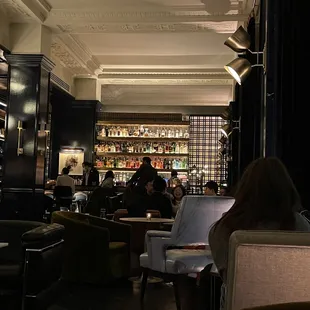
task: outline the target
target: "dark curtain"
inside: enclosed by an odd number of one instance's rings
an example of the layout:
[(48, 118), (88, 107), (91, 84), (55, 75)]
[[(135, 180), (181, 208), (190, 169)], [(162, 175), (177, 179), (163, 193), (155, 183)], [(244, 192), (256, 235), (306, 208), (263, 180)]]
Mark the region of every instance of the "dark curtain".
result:
[(267, 65), (267, 155), (272, 156), (277, 156), (282, 159), (288, 170), (301, 196), (302, 200), (303, 206), (309, 209), (310, 207), (309, 195), (307, 193), (308, 169), (308, 159), (306, 151), (308, 137), (307, 124), (309, 120), (307, 113), (309, 102), (308, 95), (309, 91), (307, 66), (308, 64), (306, 44), (308, 40), (308, 21), (307, 10), (304, 9), (299, 1), (293, 0), (274, 0), (268, 2), (268, 12), (267, 16), (268, 26), (267, 46), (268, 50)]

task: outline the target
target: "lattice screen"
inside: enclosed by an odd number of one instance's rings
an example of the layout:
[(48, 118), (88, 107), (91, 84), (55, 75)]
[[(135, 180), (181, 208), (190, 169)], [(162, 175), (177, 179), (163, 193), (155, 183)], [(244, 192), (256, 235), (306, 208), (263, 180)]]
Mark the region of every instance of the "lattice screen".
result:
[(220, 128), (227, 122), (218, 116), (191, 116), (190, 121), (189, 165), (189, 180), (192, 194), (199, 194), (203, 193), (203, 187), (207, 181), (213, 180), (219, 184), (227, 178), (227, 165), (225, 155), (223, 152), (222, 145), (219, 141), (222, 136)]

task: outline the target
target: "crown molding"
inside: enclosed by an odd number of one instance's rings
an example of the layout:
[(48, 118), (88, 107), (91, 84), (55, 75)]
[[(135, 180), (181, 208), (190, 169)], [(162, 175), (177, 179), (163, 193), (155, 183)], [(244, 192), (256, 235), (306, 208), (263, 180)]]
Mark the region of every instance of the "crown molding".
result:
[(0, 11), (5, 12), (11, 22), (15, 22), (19, 23), (24, 22), (31, 22), (33, 21), (44, 22), (48, 16), (48, 15), (52, 8), (50, 4), (45, 0), (0, 0)]
[(19, 20), (20, 22), (32, 20), (33, 18), (31, 12), (28, 7), (18, 0), (3, 0), (1, 1), (0, 2), (0, 11), (2, 11), (8, 18), (11, 21)]
[(79, 33), (83, 34), (92, 33), (165, 33), (198, 32), (205, 32), (228, 33), (233, 33), (237, 29), (238, 21), (226, 21), (218, 22), (208, 21), (210, 22), (198, 23), (193, 23), (189, 24), (183, 23), (99, 23), (77, 24), (65, 24), (57, 25), (58, 29), (63, 33)]
[(76, 37), (69, 35), (63, 36), (55, 36), (52, 43), (51, 48), (52, 57), (58, 58), (62, 65), (67, 68), (75, 75), (86, 75), (98, 73), (101, 73), (100, 68), (99, 70), (100, 64), (83, 43), (79, 41)]
[(64, 10), (52, 9), (49, 17), (49, 21), (62, 26), (64, 20), (66, 21), (66, 25), (73, 23), (82, 23), (86, 24), (93, 23), (119, 23), (123, 24), (132, 23), (145, 23), (150, 24), (159, 23), (172, 23), (176, 24), (181, 23), (199, 23), (214, 21), (212, 22), (232, 21), (247, 20), (248, 16), (249, 15), (239, 14), (238, 10), (234, 10), (224, 14), (211, 15), (204, 11), (141, 11), (109, 11), (105, 8), (100, 7), (96, 10), (89, 11), (75, 10)]
[(102, 85), (156, 85), (160, 86), (171, 85), (193, 85), (200, 86), (198, 85), (205, 86), (203, 85), (216, 86), (226, 85), (228, 86), (233, 85), (233, 79), (219, 79), (193, 78), (179, 78), (170, 78), (162, 79), (156, 78), (150, 79), (134, 78), (136, 79), (130, 78), (104, 78), (99, 80)]

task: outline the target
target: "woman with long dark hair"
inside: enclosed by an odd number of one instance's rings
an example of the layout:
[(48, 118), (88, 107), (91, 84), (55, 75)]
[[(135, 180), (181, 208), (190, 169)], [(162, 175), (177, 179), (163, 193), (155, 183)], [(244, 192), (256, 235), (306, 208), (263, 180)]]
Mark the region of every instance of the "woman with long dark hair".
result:
[[(213, 258), (216, 266), (222, 278), (225, 287), (227, 272), (229, 239), (231, 234), (237, 230), (276, 230), (299, 231), (310, 231), (310, 226), (303, 216), (298, 213), (301, 209), (300, 197), (283, 163), (278, 158), (270, 157), (268, 158), (261, 158), (254, 161), (248, 166), (241, 179), (234, 196), (235, 202), (231, 209), (211, 228), (209, 235), (209, 242)], [(224, 293), (222, 290), (222, 298)]]

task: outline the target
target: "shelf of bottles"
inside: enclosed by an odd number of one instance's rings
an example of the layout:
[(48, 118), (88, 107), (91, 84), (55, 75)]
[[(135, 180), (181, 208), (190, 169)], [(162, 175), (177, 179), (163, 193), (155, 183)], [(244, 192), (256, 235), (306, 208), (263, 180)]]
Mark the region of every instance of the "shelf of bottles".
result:
[(150, 157), (152, 161), (152, 166), (157, 169), (159, 173), (168, 178), (172, 169), (177, 170), (182, 176), (187, 178), (188, 162), (189, 125), (180, 123), (178, 124), (117, 124), (113, 124), (105, 122), (97, 123), (97, 142), (95, 146), (95, 164), (98, 170), (102, 173), (108, 170), (113, 170), (115, 174), (115, 178), (121, 182), (128, 181), (134, 172), (139, 168), (142, 163), (142, 158), (146, 156)]

